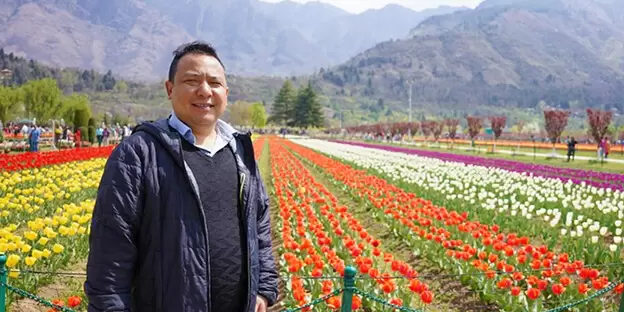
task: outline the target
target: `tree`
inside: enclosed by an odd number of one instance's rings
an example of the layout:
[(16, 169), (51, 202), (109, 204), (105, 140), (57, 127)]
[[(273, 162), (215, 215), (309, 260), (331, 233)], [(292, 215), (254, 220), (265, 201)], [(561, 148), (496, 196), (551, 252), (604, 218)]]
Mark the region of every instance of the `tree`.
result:
[(444, 129), (445, 124), (441, 120), (440, 122), (436, 121), (431, 121), (432, 125), (432, 130), (435, 142), (437, 142), (439, 139)]
[(88, 128), (88, 123), (90, 116), (89, 110), (85, 109), (82, 108), (77, 110), (76, 109), (73, 120), (74, 126), (74, 130), (75, 132), (78, 128), (80, 130), (81, 136), (81, 141), (88, 141), (88, 133), (89, 135)]
[(267, 120), (265, 109), (262, 103), (254, 103), (253, 105), (252, 103), (250, 110), (250, 114), (251, 124), (256, 128), (261, 128), (265, 127)]
[(433, 131), (434, 125), (434, 121), (424, 120), (421, 122), (421, 128), (423, 135), (425, 138), (426, 141), (429, 136)]
[(238, 101), (231, 106), (229, 110), (229, 120), (233, 125), (242, 126), (250, 126), (252, 122), (251, 121), (251, 105), (246, 102)]
[(294, 115), (294, 109), (296, 97), (295, 91), (291, 84), (290, 80), (286, 80), (280, 90), (276, 96), (272, 107), (271, 122), (281, 125), (287, 125), (292, 124)]
[(448, 128), (449, 138), (451, 139), (452, 143), (451, 148), (453, 147), (455, 138), (456, 138), (457, 129), (459, 124), (459, 120), (457, 119), (446, 119), (444, 123), (446, 124)]
[(74, 93), (69, 96), (61, 98), (62, 105), (61, 106), (62, 108), (57, 115), (53, 116), (54, 119), (59, 117), (69, 122), (70, 121), (74, 120), (75, 115), (76, 111), (81, 110), (85, 110), (91, 116), (91, 111), (88, 98), (85, 94), (78, 94)]
[(88, 138), (90, 143), (93, 144), (95, 143), (96, 135), (95, 119), (92, 116), (88, 121)]
[(101, 83), (102, 81), (102, 86), (104, 90), (108, 91), (113, 89), (116, 83), (116, 80), (113, 75), (110, 69), (108, 71), (103, 77)]
[(56, 79), (46, 78), (41, 80), (32, 80), (25, 84), (22, 88), (24, 91), (24, 97), (25, 111), (29, 117), (33, 117), (44, 122), (58, 115), (62, 110), (61, 92), (57, 85)]
[(117, 80), (113, 89), (115, 92), (122, 93), (126, 93), (128, 89), (128, 86), (126, 82), (122, 80)]
[(501, 135), (506, 123), (506, 117), (504, 116), (492, 116), (490, 117), (491, 129), (493, 130), (495, 139), (494, 146), (494, 151), (496, 148), (496, 142)]
[(300, 88), (296, 100), (294, 118), (292, 125), (293, 126), (304, 128), (313, 127), (322, 127), (324, 123), (324, 119), (321, 105), (318, 100), (316, 93), (313, 89), (311, 83), (309, 82), (306, 88)]
[(474, 141), (475, 137), (481, 132), (482, 126), (482, 118), (477, 116), (467, 116), (468, 132), (469, 136), (471, 139), (471, 141)]
[(22, 88), (4, 87), (0, 86), (0, 120), (4, 122), (13, 118), (15, 114), (21, 107), (24, 97)]
[(553, 154), (555, 154), (555, 144), (563, 131), (567, 125), (570, 112), (562, 110), (544, 110), (545, 125), (545, 129), (553, 145)]
[(601, 139), (605, 137), (613, 116), (613, 112), (609, 111), (600, 111), (602, 110), (587, 108), (587, 119), (589, 126), (588, 132), (593, 138), (597, 144), (600, 144)]

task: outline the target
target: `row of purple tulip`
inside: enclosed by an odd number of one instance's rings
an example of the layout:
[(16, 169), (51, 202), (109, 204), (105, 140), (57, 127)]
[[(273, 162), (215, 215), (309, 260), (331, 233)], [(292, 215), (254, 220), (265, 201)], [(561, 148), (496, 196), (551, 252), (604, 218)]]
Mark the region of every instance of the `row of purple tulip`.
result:
[(446, 161), (459, 162), (470, 165), (499, 168), (515, 172), (530, 174), (543, 177), (559, 179), (565, 182), (569, 180), (580, 185), (583, 181), (588, 185), (615, 190), (624, 191), (624, 175), (620, 174), (587, 170), (575, 169), (533, 164), (509, 160), (490, 158), (475, 156), (414, 149), (405, 147), (391, 146), (370, 143), (336, 140), (331, 140), (333, 142), (380, 149), (389, 151), (406, 153), (430, 158), (434, 158)]

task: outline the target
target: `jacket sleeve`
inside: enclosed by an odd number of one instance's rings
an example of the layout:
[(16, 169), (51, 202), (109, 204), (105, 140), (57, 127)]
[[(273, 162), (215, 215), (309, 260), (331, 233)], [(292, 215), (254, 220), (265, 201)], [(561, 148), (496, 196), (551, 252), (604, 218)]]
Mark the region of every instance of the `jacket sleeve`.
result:
[(127, 139), (115, 148), (107, 161), (101, 181), (99, 186), (91, 223), (91, 230), (89, 240), (90, 248), (87, 265), (87, 276), (85, 284), (85, 292), (89, 302), (88, 311), (131, 311), (131, 291), (137, 257), (137, 246), (136, 237), (140, 222), (140, 214), (143, 202), (143, 188), (141, 183), (143, 176), (141, 159), (132, 146), (131, 139)]
[(276, 303), (278, 295), (278, 275), (272, 250), (271, 226), (270, 221), (270, 204), (268, 195), (261, 176), (258, 169), (256, 173), (258, 178), (258, 187), (260, 195), (260, 199), (258, 213), (258, 233), (259, 255), (260, 272), (259, 281), (259, 294), (267, 299), (270, 307)]

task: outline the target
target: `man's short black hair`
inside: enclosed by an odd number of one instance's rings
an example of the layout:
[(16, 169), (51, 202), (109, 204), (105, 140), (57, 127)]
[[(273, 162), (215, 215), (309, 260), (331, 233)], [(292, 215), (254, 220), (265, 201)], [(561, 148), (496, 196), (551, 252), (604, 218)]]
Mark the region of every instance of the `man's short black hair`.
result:
[(220, 59), (214, 47), (210, 44), (206, 42), (202, 41), (192, 41), (194, 42), (184, 44), (178, 47), (173, 53), (173, 59), (170, 65), (168, 76), (168, 80), (173, 83), (178, 63), (183, 56), (191, 53), (195, 53), (207, 55), (211, 56), (218, 60), (218, 61), (225, 70), (225, 67)]

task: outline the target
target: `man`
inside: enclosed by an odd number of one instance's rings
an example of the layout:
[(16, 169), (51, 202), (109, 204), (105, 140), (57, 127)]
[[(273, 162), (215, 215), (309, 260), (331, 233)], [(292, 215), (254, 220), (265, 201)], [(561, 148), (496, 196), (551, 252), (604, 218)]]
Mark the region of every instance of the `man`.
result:
[(89, 300), (89, 311), (161, 311), (264, 312), (276, 302), (278, 277), (272, 252), (269, 201), (254, 156), (250, 133), (240, 133), (219, 119), (226, 109), (228, 89), (223, 65), (214, 49), (207, 43), (193, 42), (177, 49), (170, 67), (166, 90), (173, 107), (173, 114), (168, 118), (138, 125), (133, 134), (116, 147), (106, 164), (93, 213), (85, 290)]

